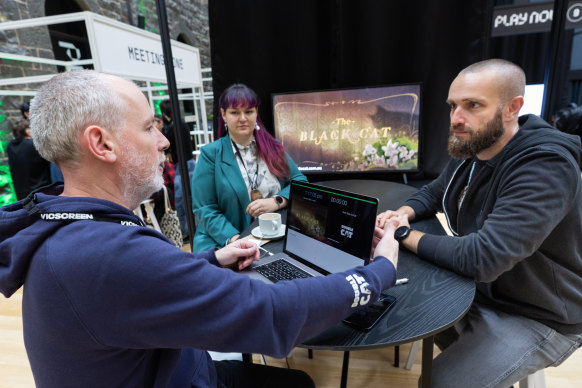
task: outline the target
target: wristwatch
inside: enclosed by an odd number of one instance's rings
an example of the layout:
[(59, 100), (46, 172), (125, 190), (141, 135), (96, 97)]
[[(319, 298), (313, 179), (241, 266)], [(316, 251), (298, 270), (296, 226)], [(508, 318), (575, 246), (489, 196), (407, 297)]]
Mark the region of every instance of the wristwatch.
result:
[(283, 197), (279, 195), (277, 195), (273, 197), (277, 203), (279, 208), (280, 209), (283, 203)]
[(401, 243), (405, 238), (409, 236), (411, 230), (412, 230), (410, 227), (406, 226), (400, 226), (395, 230), (394, 235), (395, 240)]

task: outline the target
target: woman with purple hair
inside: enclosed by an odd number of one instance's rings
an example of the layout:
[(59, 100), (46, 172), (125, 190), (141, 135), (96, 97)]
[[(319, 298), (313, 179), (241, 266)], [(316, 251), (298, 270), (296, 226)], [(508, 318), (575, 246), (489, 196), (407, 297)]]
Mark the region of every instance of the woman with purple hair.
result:
[(237, 239), (242, 231), (249, 225), (253, 218), (268, 212), (274, 212), (287, 206), (290, 180), (307, 180), (284, 150), (282, 146), (265, 128), (258, 115), (259, 98), (253, 90), (242, 84), (233, 84), (222, 93), (219, 100), (220, 113), (218, 121), (218, 140), (203, 147), (192, 180), (193, 209), (197, 220), (197, 228), (193, 244), (193, 251), (197, 252), (216, 247), (220, 247)]

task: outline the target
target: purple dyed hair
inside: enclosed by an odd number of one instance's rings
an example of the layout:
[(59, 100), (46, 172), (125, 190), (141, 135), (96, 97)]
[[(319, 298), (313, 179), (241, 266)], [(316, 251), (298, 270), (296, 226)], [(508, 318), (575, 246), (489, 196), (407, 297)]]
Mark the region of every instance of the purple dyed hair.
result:
[[(264, 160), (268, 168), (278, 179), (287, 180), (290, 176), (290, 172), (289, 165), (286, 159), (284, 150), (282, 146), (266, 129), (259, 116), (258, 111), (260, 100), (257, 94), (251, 89), (245, 85), (238, 83), (230, 86), (222, 93), (219, 99), (219, 108), (225, 110), (228, 108), (257, 108), (257, 124), (261, 127), (259, 131), (255, 130), (254, 133), (259, 156)], [(227, 134), (224, 121), (221, 114), (218, 118), (218, 128), (217, 133), (219, 139)]]

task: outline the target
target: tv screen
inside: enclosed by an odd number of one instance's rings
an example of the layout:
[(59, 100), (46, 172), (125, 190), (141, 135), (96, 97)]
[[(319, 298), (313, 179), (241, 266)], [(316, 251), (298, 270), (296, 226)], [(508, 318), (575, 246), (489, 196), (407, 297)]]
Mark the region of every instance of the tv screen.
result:
[(400, 85), (288, 93), (277, 93), (272, 95), (275, 136), (280, 140), (286, 151), (303, 173), (384, 172), (388, 171), (405, 172), (418, 170), (420, 101), (421, 84)]

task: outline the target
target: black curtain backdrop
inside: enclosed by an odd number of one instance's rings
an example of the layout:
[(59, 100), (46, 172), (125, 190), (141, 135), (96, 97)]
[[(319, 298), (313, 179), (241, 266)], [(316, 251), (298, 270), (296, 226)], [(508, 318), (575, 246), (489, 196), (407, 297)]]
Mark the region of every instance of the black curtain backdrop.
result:
[(551, 35), (548, 31), (544, 33), (523, 34), (517, 35), (492, 38), (490, 42), (490, 56), (495, 57), (503, 58), (515, 63), (523, 68), (526, 75), (527, 84), (543, 84), (546, 74), (546, 67), (550, 51)]
[[(209, 0), (209, 14), (215, 121), (219, 113), (217, 108), (218, 98), (224, 89), (234, 82), (245, 83), (259, 94), (262, 101), (260, 115), (264, 123), (272, 131), (272, 93), (422, 82), (420, 157), (421, 173), (408, 176), (413, 179), (435, 178), (442, 169), (448, 158), (446, 149), (449, 120), (446, 100), (450, 83), (461, 69), (474, 62), (485, 58), (488, 29), (486, 21), (489, 14), (486, 10), (492, 6), (491, 0), (468, 0), (463, 2), (451, 0), (421, 0), (401, 1), (375, 0), (304, 0), (284, 1), (262, 0)], [(384, 174), (380, 179), (390, 179), (395, 175)]]

